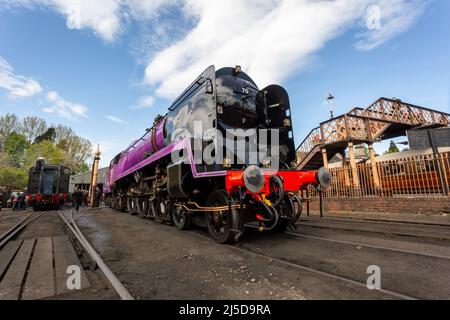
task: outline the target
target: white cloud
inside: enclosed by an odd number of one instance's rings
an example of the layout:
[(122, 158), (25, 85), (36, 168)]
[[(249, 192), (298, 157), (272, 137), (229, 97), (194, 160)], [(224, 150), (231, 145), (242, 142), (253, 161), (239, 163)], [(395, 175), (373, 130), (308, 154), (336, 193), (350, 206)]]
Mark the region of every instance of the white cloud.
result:
[(22, 0), (0, 0), (0, 8), (2, 5), (7, 8), (22, 7), (29, 9), (38, 8), (48, 8), (57, 12), (61, 15), (66, 18), (66, 24), (68, 29), (90, 29), (97, 35), (107, 42), (111, 42), (115, 41), (123, 26), (131, 19), (143, 21), (147, 19), (154, 18), (161, 6), (162, 7), (176, 4), (182, 0), (129, 0), (127, 1), (117, 0)]
[(125, 121), (117, 117), (111, 115), (107, 115), (106, 118), (111, 121), (117, 123), (123, 124), (126, 123)]
[[(14, 69), (4, 58), (0, 57), (0, 88), (5, 89), (9, 94), (9, 98), (13, 100), (20, 98), (36, 96), (43, 92), (41, 85), (36, 81), (31, 78), (24, 76), (15, 74)], [(50, 91), (46, 93), (46, 102), (48, 105), (41, 110), (46, 113), (55, 113), (64, 118), (71, 118), (80, 116), (83, 117), (87, 117), (88, 108), (81, 104), (67, 101), (61, 97), (54, 91)]]
[(359, 25), (365, 27), (366, 10), (369, 5), (380, 5), (384, 13), (382, 30), (363, 32), (357, 45), (359, 49), (372, 49), (409, 28), (419, 15), (422, 0), (363, 0), (359, 1), (347, 0), (325, 1), (290, 0), (249, 0), (245, 1), (235, 0), (221, 1), (199, 0), (186, 0), (183, 13), (187, 16), (195, 17), (198, 21), (194, 28), (182, 39), (156, 54), (146, 67), (145, 80), (149, 85), (154, 86), (156, 95), (171, 98), (176, 96), (202, 71), (209, 65), (214, 64), (216, 68), (238, 64), (253, 77), (260, 87), (276, 82), (281, 82), (304, 66), (312, 55), (325, 46), (328, 41)]
[(34, 96), (42, 91), (42, 88), (38, 82), (31, 78), (21, 75), (17, 75), (14, 71), (13, 67), (4, 59), (0, 56), (0, 88), (6, 90), (9, 94), (9, 98), (13, 100), (18, 98)]
[(48, 102), (50, 106), (43, 108), (42, 111), (48, 113), (55, 113), (64, 118), (87, 117), (88, 108), (81, 104), (68, 101), (59, 96), (57, 92), (53, 91), (48, 92), (46, 97)]
[(155, 98), (152, 96), (144, 96), (140, 98), (135, 105), (131, 106), (131, 109), (134, 110), (146, 109), (150, 108), (154, 105), (155, 101)]
[[(381, 0), (377, 4), (380, 15), (380, 28), (367, 29), (363, 33), (358, 34), (358, 38), (362, 38), (354, 45), (357, 49), (365, 51), (371, 50), (388, 41), (411, 28), (418, 18), (423, 12), (427, 4), (427, 2), (423, 0), (409, 1), (410, 2), (403, 1)], [(369, 19), (370, 12), (368, 12), (365, 17)]]
[[(409, 29), (421, 14), (428, 0), (248, 0), (215, 1), (211, 0), (107, 0), (100, 1), (80, 0), (0, 0), (0, 4), (7, 2), (10, 6), (37, 7), (51, 8), (66, 18), (68, 27), (75, 29), (89, 29), (107, 42), (115, 41), (120, 33), (132, 22), (151, 27), (148, 32), (157, 35), (144, 42), (149, 54), (142, 54), (142, 49), (134, 50), (148, 59), (144, 81), (152, 87), (156, 96), (174, 98), (202, 71), (209, 65), (214, 64), (217, 68), (239, 64), (250, 74), (261, 87), (274, 82), (281, 82), (302, 68), (311, 56), (315, 54), (331, 40), (346, 32), (356, 32), (358, 40), (354, 47), (360, 50), (371, 50)], [(381, 10), (381, 28), (369, 30), (366, 25), (366, 10), (371, 5), (379, 6)], [(158, 20), (161, 14), (174, 10), (181, 14), (178, 23)], [(165, 46), (159, 48), (156, 42)]]

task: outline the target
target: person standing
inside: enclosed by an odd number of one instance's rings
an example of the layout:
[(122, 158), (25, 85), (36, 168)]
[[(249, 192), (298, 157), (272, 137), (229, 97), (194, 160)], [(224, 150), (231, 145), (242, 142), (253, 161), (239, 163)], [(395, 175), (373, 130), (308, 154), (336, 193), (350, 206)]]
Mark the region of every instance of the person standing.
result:
[(18, 197), (16, 195), (12, 195), (11, 197), (12, 205), (12, 210), (14, 211), (18, 209)]
[(4, 194), (3, 190), (0, 189), (0, 211), (2, 210)]
[(19, 194), (18, 199), (18, 210), (21, 211), (25, 210), (25, 195), (23, 192)]
[(73, 202), (73, 206), (74, 206), (76, 211), (79, 211), (80, 207), (82, 204), (83, 199), (83, 195), (80, 189), (78, 189), (72, 194)]
[(96, 188), (95, 197), (95, 202), (94, 207), (99, 207), (100, 205), (102, 194), (102, 192), (100, 188), (98, 187)]

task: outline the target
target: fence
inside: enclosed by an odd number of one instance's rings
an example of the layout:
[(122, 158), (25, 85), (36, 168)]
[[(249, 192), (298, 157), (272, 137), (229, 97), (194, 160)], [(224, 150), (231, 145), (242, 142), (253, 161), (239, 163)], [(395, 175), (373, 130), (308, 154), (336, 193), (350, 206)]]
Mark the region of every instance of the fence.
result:
[[(386, 161), (376, 162), (375, 166), (378, 174), (378, 180), (374, 177), (371, 163), (358, 163), (355, 171), (349, 166), (329, 169), (333, 178), (331, 186), (322, 192), (325, 198), (378, 197), (399, 197), (403, 196), (430, 197), (449, 197), (448, 189), (450, 174), (450, 153), (443, 153), (438, 155), (423, 155)], [(310, 197), (318, 197), (318, 191), (311, 187), (308, 190)], [(354, 171), (357, 175), (357, 179), (353, 179)]]

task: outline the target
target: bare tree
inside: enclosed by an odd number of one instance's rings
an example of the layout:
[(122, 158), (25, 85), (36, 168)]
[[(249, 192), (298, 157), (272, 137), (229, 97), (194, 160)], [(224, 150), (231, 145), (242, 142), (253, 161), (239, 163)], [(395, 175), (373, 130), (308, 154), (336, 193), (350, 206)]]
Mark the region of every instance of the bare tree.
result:
[(16, 115), (7, 113), (6, 115), (0, 117), (0, 150), (3, 150), (3, 147), (5, 142), (7, 138), (12, 132), (17, 130), (19, 126), (18, 123), (18, 119)]
[(84, 168), (87, 161), (91, 158), (92, 154), (92, 145), (90, 141), (84, 138), (74, 135), (72, 135), (65, 139), (62, 139), (57, 145), (69, 155), (69, 159), (71, 159), (71, 163), (70, 167), (75, 171), (78, 169)]
[(31, 143), (39, 136), (45, 133), (47, 129), (47, 125), (45, 120), (34, 116), (30, 116), (32, 117), (27, 117), (23, 119), (21, 124), (20, 125), (20, 133), (24, 135), (26, 137), (27, 141)]
[(62, 141), (67, 140), (74, 136), (76, 136), (75, 132), (69, 127), (61, 125), (59, 125), (54, 127), (55, 131), (55, 143), (60, 144)]

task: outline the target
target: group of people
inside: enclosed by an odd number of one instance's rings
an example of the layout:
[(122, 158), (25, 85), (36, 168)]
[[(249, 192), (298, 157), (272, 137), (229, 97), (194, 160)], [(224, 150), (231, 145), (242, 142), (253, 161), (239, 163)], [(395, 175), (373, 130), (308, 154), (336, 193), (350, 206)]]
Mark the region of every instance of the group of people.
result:
[[(89, 199), (88, 198), (88, 192), (84, 190), (82, 190), (78, 188), (72, 193), (73, 205), (76, 211), (79, 211), (81, 207), (86, 207), (88, 204)], [(101, 188), (97, 187), (95, 192), (94, 201), (93, 207), (99, 207), (101, 203), (102, 199), (102, 193)]]
[(12, 210), (17, 211), (21, 211), (25, 210), (28, 204), (26, 193), (25, 191), (20, 192), (16, 191), (12, 192), (5, 189), (7, 188), (0, 188), (0, 211), (4, 208), (12, 208)]
[[(27, 205), (27, 198), (25, 192), (15, 193), (7, 192), (3, 190), (0, 190), (0, 212), (2, 208), (9, 207), (16, 211), (21, 211), (26, 209)], [(88, 206), (89, 199), (88, 198), (88, 191), (77, 188), (72, 194), (73, 207), (79, 212), (80, 208)], [(93, 207), (99, 207), (102, 202), (102, 191), (98, 186), (95, 191), (94, 202)]]
[(12, 205), (12, 209), (13, 211), (17, 210), (18, 211), (22, 211), (26, 209), (26, 197), (24, 192), (22, 192), (16, 196), (14, 195), (11, 196)]
[(80, 210), (80, 207), (86, 207), (88, 203), (88, 193), (86, 190), (82, 190), (78, 188), (72, 194), (73, 207), (78, 211)]

